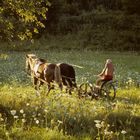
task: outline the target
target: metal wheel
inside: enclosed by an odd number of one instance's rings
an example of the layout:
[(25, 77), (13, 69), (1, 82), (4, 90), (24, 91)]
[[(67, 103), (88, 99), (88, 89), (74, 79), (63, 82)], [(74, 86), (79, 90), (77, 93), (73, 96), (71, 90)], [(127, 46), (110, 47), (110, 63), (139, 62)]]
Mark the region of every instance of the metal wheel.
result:
[(91, 94), (92, 94), (92, 84), (88, 83), (83, 83), (79, 86), (78, 93), (80, 97), (87, 96)]
[(100, 91), (101, 95), (109, 100), (114, 100), (116, 96), (116, 91), (115, 87), (111, 81), (107, 82), (104, 82), (101, 87)]

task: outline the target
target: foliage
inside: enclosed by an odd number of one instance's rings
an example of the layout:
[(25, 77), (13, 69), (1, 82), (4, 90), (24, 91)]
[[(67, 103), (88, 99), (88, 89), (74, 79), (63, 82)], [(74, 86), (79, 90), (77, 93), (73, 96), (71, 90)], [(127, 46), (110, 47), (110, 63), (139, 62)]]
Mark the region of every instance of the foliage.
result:
[(140, 2), (139, 0), (134, 0), (133, 2), (130, 0), (122, 0), (122, 4), (124, 5), (124, 8), (123, 8), (126, 12), (128, 14), (134, 14), (135, 13), (140, 14), (140, 8), (139, 10)]
[(42, 0), (38, 1), (34, 0), (27, 1), (29, 0), (3, 0), (5, 1), (0, 1), (0, 28), (1, 26), (0, 35), (0, 39), (5, 40), (19, 39), (24, 40), (28, 38), (32, 38), (33, 35), (37, 33), (39, 33), (41, 28), (45, 28), (45, 25), (43, 24), (43, 20), (46, 20), (46, 13), (48, 10), (48, 6), (50, 6), (50, 2), (49, 4), (48, 0)]
[(28, 42), (29, 45), (24, 45), (21, 41), (17, 47), (17, 44), (11, 45), (6, 49), (15, 49), (15, 47), (18, 51), (21, 47), (26, 49), (30, 49), (31, 43), (34, 43), (34, 39), (37, 39), (41, 37), (46, 38), (45, 43), (49, 46), (53, 48), (59, 47), (55, 41), (59, 39), (60, 45), (63, 49), (66, 45), (68, 50), (69, 49), (74, 46), (74, 48), (84, 48), (96, 50), (102, 50), (133, 51), (139, 51), (140, 37), (140, 17), (139, 19), (140, 12), (139, 8), (140, 4), (139, 0), (85, 0), (50, 0), (48, 3), (48, 0), (42, 0), (38, 1), (32, 0), (28, 1), (24, 0), (7, 0), (3, 1), (0, 1), (0, 28), (1, 26), (0, 35), (0, 40), (6, 40), (17, 41), (18, 39), (23, 40), (31, 39), (30, 43)]
[[(139, 50), (139, 42), (140, 38), (139, 33), (140, 33), (139, 9), (140, 4), (138, 0), (133, 1), (129, 0), (86, 0), (88, 1), (80, 0), (81, 1), (69, 0), (65, 1), (61, 0), (51, 0), (52, 5), (49, 9), (48, 14), (48, 19), (46, 25), (46, 29), (49, 34), (53, 35), (57, 35), (63, 38), (63, 36), (69, 36), (69, 34), (75, 35), (77, 36), (72, 39), (79, 44), (81, 48), (103, 49), (106, 50), (122, 50), (122, 51), (126, 50), (135, 51)], [(68, 46), (69, 49), (72, 46)]]

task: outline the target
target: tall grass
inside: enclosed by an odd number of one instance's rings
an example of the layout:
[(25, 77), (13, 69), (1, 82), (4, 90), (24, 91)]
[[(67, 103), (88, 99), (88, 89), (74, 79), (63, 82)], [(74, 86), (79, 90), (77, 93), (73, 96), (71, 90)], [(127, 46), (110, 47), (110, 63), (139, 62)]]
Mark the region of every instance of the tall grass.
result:
[[(43, 139), (48, 140), (54, 139), (79, 140), (106, 139), (111, 140), (136, 139), (136, 140), (140, 138), (139, 132), (140, 128), (140, 113), (139, 109), (140, 107), (139, 102), (140, 98), (139, 93), (139, 73), (140, 69), (139, 64), (139, 55), (127, 53), (100, 52), (84, 51), (77, 51), (73, 50), (69, 51), (57, 50), (46, 50), (46, 52), (42, 51), (25, 52), (5, 52), (0, 54), (0, 75), (0, 138), (9, 140), (10, 139), (14, 139), (22, 140), (29, 139), (38, 140)], [(52, 90), (47, 98), (45, 94), (46, 87), (41, 87), (41, 96), (36, 96), (35, 92), (29, 77), (27, 77), (25, 70), (25, 53), (36, 53), (40, 57), (48, 59), (49, 62), (66, 62), (75, 65), (79, 65), (83, 67), (82, 69), (75, 67), (77, 82), (79, 84), (88, 80), (95, 83), (96, 78), (94, 75), (101, 71), (107, 58), (111, 58), (115, 66), (116, 74), (116, 78), (119, 82), (119, 86), (116, 99), (112, 102), (101, 100), (91, 100), (88, 98), (79, 99), (76, 91), (74, 91), (72, 95), (68, 95), (64, 90), (61, 94), (59, 89)]]
[(26, 74), (25, 69), (25, 54), (30, 53), (34, 53), (38, 55), (38, 57), (42, 57), (48, 60), (48, 62), (52, 62), (56, 63), (63, 62), (69, 63), (73, 65), (77, 65), (83, 67), (82, 69), (75, 67), (76, 70), (77, 82), (80, 83), (87, 80), (94, 82), (98, 78), (94, 75), (96, 75), (101, 71), (104, 66), (105, 62), (107, 58), (111, 58), (114, 64), (115, 68), (116, 79), (119, 81), (120, 85), (125, 86), (130, 86), (130, 85), (139, 87), (140, 81), (139, 82), (140, 77), (139, 73), (140, 69), (139, 65), (140, 62), (138, 61), (140, 56), (138, 54), (134, 53), (123, 53), (107, 52), (105, 53), (103, 52), (83, 50), (61, 50), (63, 49), (57, 50), (51, 50), (47, 49), (49, 50), (40, 51), (20, 52), (9, 52), (1, 53), (0, 58), (0, 62), (2, 65), (2, 67), (0, 67), (0, 71), (1, 75), (0, 80), (3, 83), (14, 82), (18, 81), (20, 84), (24, 83), (29, 83), (29, 79)]

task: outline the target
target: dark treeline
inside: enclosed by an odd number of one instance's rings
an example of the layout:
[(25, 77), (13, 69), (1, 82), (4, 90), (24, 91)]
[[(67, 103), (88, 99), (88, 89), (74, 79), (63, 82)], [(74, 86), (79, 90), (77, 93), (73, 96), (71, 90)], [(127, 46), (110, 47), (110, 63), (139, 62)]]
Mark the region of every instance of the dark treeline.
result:
[(120, 50), (140, 50), (140, 13), (140, 1), (138, 0), (82, 0), (51, 0), (52, 5), (49, 9), (48, 14), (48, 19), (46, 23), (47, 32), (54, 35), (59, 35), (76, 34), (76, 38), (81, 46), (93, 48), (97, 49)]
[[(27, 1), (23, 0), (8, 0), (2, 1), (0, 0), (0, 39), (5, 41), (10, 40), (17, 40), (19, 37), (21, 40), (32, 39), (32, 38), (37, 39), (43, 37), (47, 40), (55, 40), (59, 38), (62, 42), (67, 38), (67, 42), (75, 42), (72, 45), (76, 47), (94, 49), (120, 50), (125, 51), (123, 50), (135, 51), (140, 50), (140, 0), (77, 0), (48, 0), (42, 0), (38, 1), (34, 0)], [(68, 45), (71, 43), (67, 43), (67, 46), (68, 47), (72, 47)]]

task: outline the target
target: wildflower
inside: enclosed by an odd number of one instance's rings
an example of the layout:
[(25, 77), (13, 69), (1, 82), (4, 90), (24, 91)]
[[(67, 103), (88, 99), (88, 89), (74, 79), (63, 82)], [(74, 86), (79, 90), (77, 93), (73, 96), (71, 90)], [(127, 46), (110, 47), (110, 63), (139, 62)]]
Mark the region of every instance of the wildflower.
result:
[(0, 121), (4, 121), (3, 117), (2, 119), (2, 114), (0, 112)]
[(104, 130), (104, 134), (106, 135), (110, 135), (112, 133), (106, 130)]
[(112, 103), (112, 107), (116, 107), (116, 103)]
[(46, 109), (45, 108), (44, 112), (48, 113), (48, 110)]
[(25, 115), (27, 114), (23, 114), (23, 117), (27, 116)]
[(9, 136), (9, 132), (4, 133), (7, 135), (5, 136)]
[(49, 131), (49, 129), (50, 128), (46, 127), (46, 131)]
[(22, 110), (21, 108), (20, 113), (23, 114), (24, 112), (23, 108)]
[(102, 120), (101, 125), (104, 126), (105, 122), (103, 121)]
[(98, 120), (94, 120), (95, 123), (100, 123), (102, 121)]
[(17, 117), (19, 116), (14, 116), (15, 119), (19, 118)]
[(14, 116), (16, 114), (16, 110), (11, 110), (11, 114)]
[(34, 118), (34, 120), (37, 120), (37, 118)]
[(131, 79), (129, 76), (128, 81), (128, 83), (131, 83), (129, 84), (133, 83), (132, 77)]
[(98, 123), (94, 125), (98, 128), (101, 128), (102, 126), (102, 125)]
[(58, 123), (60, 124), (64, 123), (62, 121), (58, 120)]
[(122, 130), (121, 133), (125, 135), (127, 132), (124, 130)]
[(25, 123), (27, 121), (24, 119), (22, 119), (22, 122)]
[(38, 112), (38, 116), (41, 116), (40, 112), (39, 114)]
[(36, 120), (36, 124), (39, 124), (39, 120)]
[(31, 104), (27, 103), (26, 106), (29, 106)]
[(2, 118), (0, 118), (0, 121), (4, 121), (4, 119)]

